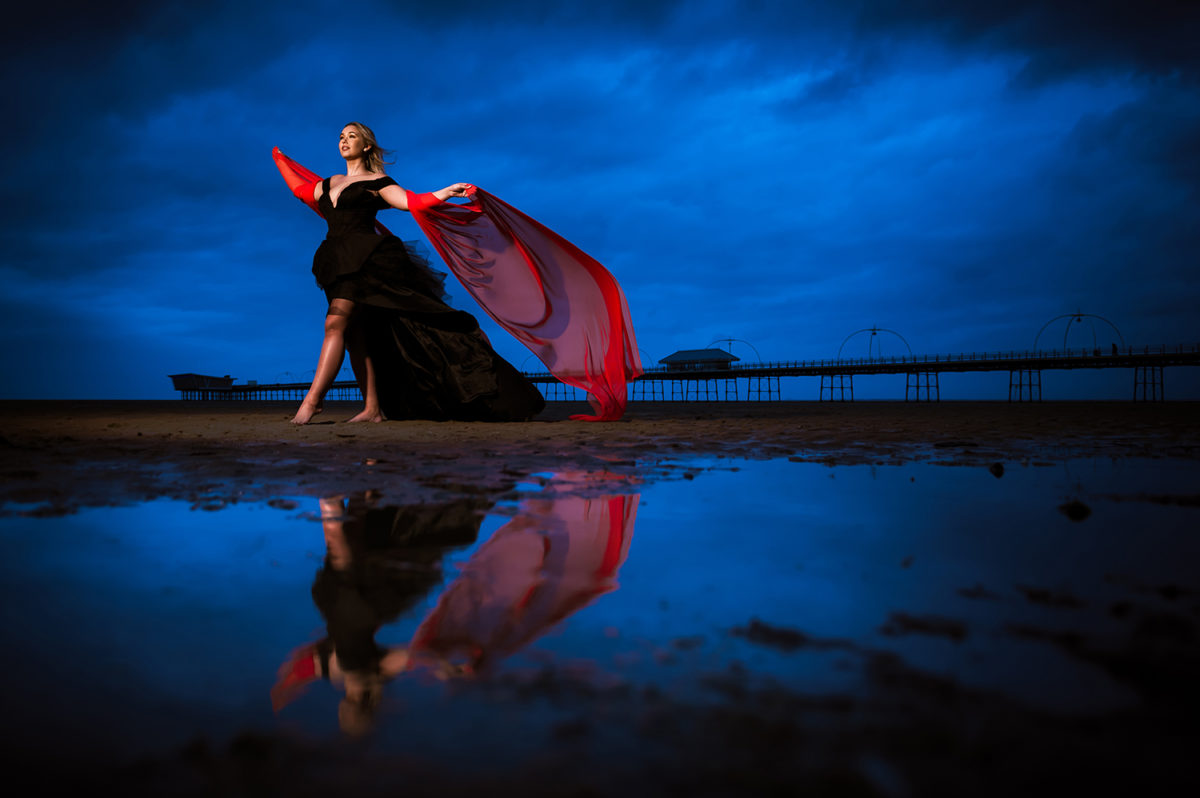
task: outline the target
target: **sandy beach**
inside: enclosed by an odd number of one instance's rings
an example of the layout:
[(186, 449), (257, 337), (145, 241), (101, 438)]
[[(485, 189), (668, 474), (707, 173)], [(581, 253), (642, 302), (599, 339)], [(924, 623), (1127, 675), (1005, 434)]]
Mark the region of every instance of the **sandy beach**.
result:
[(280, 493), (314, 495), (375, 487), (382, 477), (396, 490), (412, 490), (411, 499), (428, 490), (482, 490), (527, 473), (597, 467), (647, 478), (687, 470), (672, 465), (696, 457), (781, 458), (837, 464), (928, 462), (956, 465), (1026, 464), (1089, 457), (1200, 458), (1200, 404), (942, 402), (933, 404), (879, 403), (632, 403), (622, 421), (611, 423), (570, 422), (568, 416), (588, 409), (577, 403), (553, 403), (533, 422), (503, 424), (409, 421), (363, 424), (341, 423), (355, 412), (352, 404), (331, 403), (315, 422), (302, 428), (289, 425), (293, 403), (207, 403), (172, 401), (12, 401), (0, 403), (0, 450), (5, 478), (1, 500), (33, 506), (37, 513), (69, 512), (74, 507), (136, 502), (159, 496), (213, 502), (269, 498)]
[[(1196, 474), (1200, 468), (1200, 405), (1193, 403), (634, 403), (619, 423), (571, 422), (581, 404), (552, 404), (537, 421), (510, 424), (397, 422), (345, 425), (355, 407), (331, 402), (313, 425), (292, 427), (292, 403), (225, 404), (172, 401), (0, 402), (0, 512), (11, 554), (4, 563), (2, 643), (19, 651), (4, 693), (9, 751), (35, 773), (69, 769), (81, 788), (111, 787), (129, 795), (330, 794), (448, 796), (520, 790), (524, 795), (1057, 795), (1112, 789), (1145, 795), (1195, 788), (1200, 632)], [(387, 616), (407, 633), (474, 561), (493, 564), (473, 589), (486, 596), (514, 570), (479, 554), (557, 514), (584, 528), (614, 529), (600, 508), (625, 518), (621, 581), (590, 589), (601, 598), (552, 613), (493, 669), (453, 684), (401, 678), (387, 685), (375, 738), (342, 739), (336, 683), (318, 683), (280, 715), (267, 699), (276, 670), (292, 649), (323, 634), (317, 586), (329, 577), (329, 497), (404, 515), (448, 506), (473, 519), (483, 549), (454, 561), (411, 615)], [(430, 565), (430, 555), (392, 543), (372, 556), (393, 578)]]

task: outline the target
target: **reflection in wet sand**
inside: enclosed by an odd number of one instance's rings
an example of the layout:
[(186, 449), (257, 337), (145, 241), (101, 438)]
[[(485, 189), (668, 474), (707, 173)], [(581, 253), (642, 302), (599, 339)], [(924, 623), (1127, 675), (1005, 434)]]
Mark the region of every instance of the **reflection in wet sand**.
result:
[[(9, 761), (60, 786), (133, 795), (472, 795), (514, 792), (524, 795), (874, 795), (1195, 794), (1200, 628), (1194, 461), (1087, 461), (1058, 466), (951, 468), (918, 464), (896, 468), (833, 467), (784, 461), (687, 460), (650, 474), (630, 498), (630, 481), (540, 472), (499, 474), (484, 486), (448, 467), (417, 488), (406, 477), (364, 473), (338, 484), (386, 490), (318, 502), (298, 489), (209, 511), (210, 486), (195, 484), (195, 497), (50, 517), (0, 517), (1, 643), (10, 654), (0, 686)], [(290, 649), (311, 639), (285, 666), (269, 703), (276, 670)], [(1077, 521), (1058, 509), (1073, 500), (1091, 509)], [(638, 527), (636, 556), (626, 559), (635, 508)], [(376, 727), (364, 745), (336, 727), (352, 731)]]
[(472, 557), (459, 577), (443, 592), (435, 608), (417, 630), (409, 650), (414, 664), (446, 663), (471, 673), (533, 641), (558, 622), (592, 602), (597, 597), (616, 588), (615, 576), (628, 555), (639, 496), (618, 495), (593, 498), (569, 497), (527, 500), (521, 504), (518, 516), (498, 530)]
[(441, 504), (422, 504), (403, 507), (380, 507), (374, 494), (366, 493), (351, 498), (331, 497), (319, 501), (327, 554), (312, 586), (312, 598), (326, 623), (327, 637), (297, 650), (280, 670), (280, 679), (272, 690), (272, 704), (278, 710), (295, 698), (314, 679), (326, 679), (345, 693), (338, 710), (340, 727), (351, 733), (365, 731), (380, 697), (382, 683), (404, 669), (407, 659), (403, 651), (390, 651), (374, 641), (379, 628), (399, 618), (442, 581), (442, 559), (449, 550), (474, 543), (489, 502), (467, 499)]
[[(497, 530), (472, 556), (442, 594), (407, 646), (382, 646), (375, 640), (380, 628), (400, 618), (443, 581), (442, 559), (452, 550), (475, 543), (488, 502), (476, 499), (401, 507), (378, 507), (377, 498), (369, 493), (351, 498), (329, 497), (319, 502), (327, 554), (312, 587), (312, 597), (326, 624), (326, 637), (296, 650), (281, 668), (270, 698), (277, 712), (296, 699), (311, 682), (324, 678), (343, 693), (338, 710), (339, 727), (353, 736), (369, 731), (385, 683), (406, 672), (429, 672), (441, 679), (471, 676), (543, 635), (548, 629), (616, 587), (616, 574), (627, 557), (636, 515), (638, 495), (542, 496), (521, 501), (514, 517)], [(603, 480), (604, 475), (589, 475), (586, 481)]]

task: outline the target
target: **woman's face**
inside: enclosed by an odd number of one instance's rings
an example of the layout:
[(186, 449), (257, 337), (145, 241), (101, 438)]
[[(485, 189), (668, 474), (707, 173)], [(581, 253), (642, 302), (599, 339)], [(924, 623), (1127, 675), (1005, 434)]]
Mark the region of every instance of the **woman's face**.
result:
[(369, 147), (362, 136), (358, 128), (352, 125), (347, 125), (341, 132), (339, 139), (339, 151), (343, 158), (350, 159), (360, 158)]

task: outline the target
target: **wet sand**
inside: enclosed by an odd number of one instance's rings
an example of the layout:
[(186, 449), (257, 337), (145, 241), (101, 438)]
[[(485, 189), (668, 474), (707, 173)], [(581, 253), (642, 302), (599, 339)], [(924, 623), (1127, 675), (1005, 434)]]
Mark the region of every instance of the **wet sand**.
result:
[[(517, 792), (526, 795), (997, 795), (1054, 795), (1117, 791), (1152, 795), (1196, 788), (1200, 780), (1190, 762), (1200, 738), (1195, 717), (1200, 708), (1200, 580), (1189, 584), (1159, 582), (1128, 586), (1125, 599), (1085, 610), (1121, 625), (1112, 638), (1090, 637), (1081, 611), (1050, 584), (1027, 587), (1021, 600), (1063, 612), (1057, 625), (1008, 624), (1004, 638), (1050, 646), (1103, 672), (1137, 696), (1136, 707), (1095, 714), (1054, 712), (916, 668), (888, 650), (749, 617), (727, 635), (777, 653), (834, 652), (843, 666), (864, 674), (865, 689), (854, 694), (812, 695), (775, 684), (736, 664), (705, 677), (711, 701), (687, 701), (628, 683), (596, 684), (560, 663), (479, 686), (509, 713), (550, 705), (567, 716), (531, 757), (504, 770), (474, 776), (353, 741), (333, 745), (280, 729), (248, 729), (229, 740), (198, 738), (185, 748), (133, 762), (92, 761), (89, 751), (12, 749), (30, 769), (62, 788), (64, 763), (89, 790), (111, 786), (125, 794), (448, 795)], [(503, 495), (530, 474), (602, 470), (640, 483), (691, 478), (724, 458), (788, 460), (836, 465), (925, 463), (1002, 470), (1086, 458), (1150, 458), (1190, 465), (1200, 459), (1200, 404), (1054, 403), (1019, 405), (980, 402), (906, 403), (634, 404), (623, 421), (602, 425), (566, 420), (583, 405), (554, 405), (537, 421), (520, 424), (402, 422), (344, 425), (355, 407), (331, 403), (313, 425), (289, 426), (293, 403), (27, 402), (0, 402), (0, 469), (4, 515), (37, 518), (164, 498), (188, 501), (196, 511), (216, 511), (235, 503), (372, 490), (396, 504), (451, 497)], [(880, 634), (957, 640), (979, 632), (945, 618), (908, 615), (898, 606)], [(1179, 514), (1196, 515), (1197, 493), (1168, 496)], [(997, 599), (985, 589), (962, 585), (961, 596), (986, 603)], [(685, 657), (692, 643), (676, 640), (667, 655)], [(1059, 565), (1065, 575), (1074, 567), (1068, 552)]]
[(341, 423), (356, 411), (352, 404), (331, 403), (312, 425), (297, 428), (287, 423), (295, 403), (208, 403), (173, 401), (0, 402), (0, 471), (5, 477), (0, 500), (25, 505), (20, 512), (60, 514), (81, 506), (132, 503), (162, 496), (219, 506), (222, 502), (265, 499), (279, 494), (319, 496), (391, 484), (394, 500), (417, 500), (431, 491), (471, 492), (491, 489), (532, 472), (601, 468), (646, 479), (684, 473), (680, 461), (702, 457), (782, 458), (838, 464), (933, 462), (953, 465), (1032, 464), (1084, 457), (1200, 458), (1200, 404), (946, 402), (934, 404), (876, 403), (634, 403), (619, 423), (569, 421), (567, 416), (588, 410), (582, 403), (552, 403), (536, 421), (506, 424), (406, 421), (366, 424)]

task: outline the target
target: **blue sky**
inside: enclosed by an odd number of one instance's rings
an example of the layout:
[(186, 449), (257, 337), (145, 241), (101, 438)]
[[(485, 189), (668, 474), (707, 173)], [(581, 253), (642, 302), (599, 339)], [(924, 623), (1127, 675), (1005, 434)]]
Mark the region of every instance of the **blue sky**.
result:
[[(423, 192), (460, 180), (476, 183), (555, 229), (609, 267), (626, 291), (644, 361), (727, 337), (742, 339), (769, 360), (831, 357), (851, 332), (874, 325), (899, 331), (917, 353), (1026, 349), (1048, 319), (1077, 310), (1112, 319), (1130, 344), (1200, 342), (1200, 47), (1200, 7), (1193, 3), (1039, 2), (1024, 0), (869, 2), (600, 2), (116, 3), (77, 7), (52, 1), (12, 13), (2, 59), (6, 82), (4, 168), (12, 191), (3, 221), (3, 398), (165, 398), (174, 396), (166, 374), (189, 371), (268, 381), (310, 378), (321, 336), (325, 300), (308, 273), (324, 224), (289, 194), (269, 158), (273, 145), (324, 175), (343, 170), (334, 145), (345, 121), (363, 120), (396, 155), (388, 172), (406, 187)], [(537, 365), (520, 345), (485, 322), (498, 350), (520, 367)], [(403, 238), (421, 237), (406, 213), (386, 212), (380, 218)], [(1171, 384), (1200, 395), (1196, 376), (1168, 374)], [(455, 285), (454, 305), (476, 311)]]

